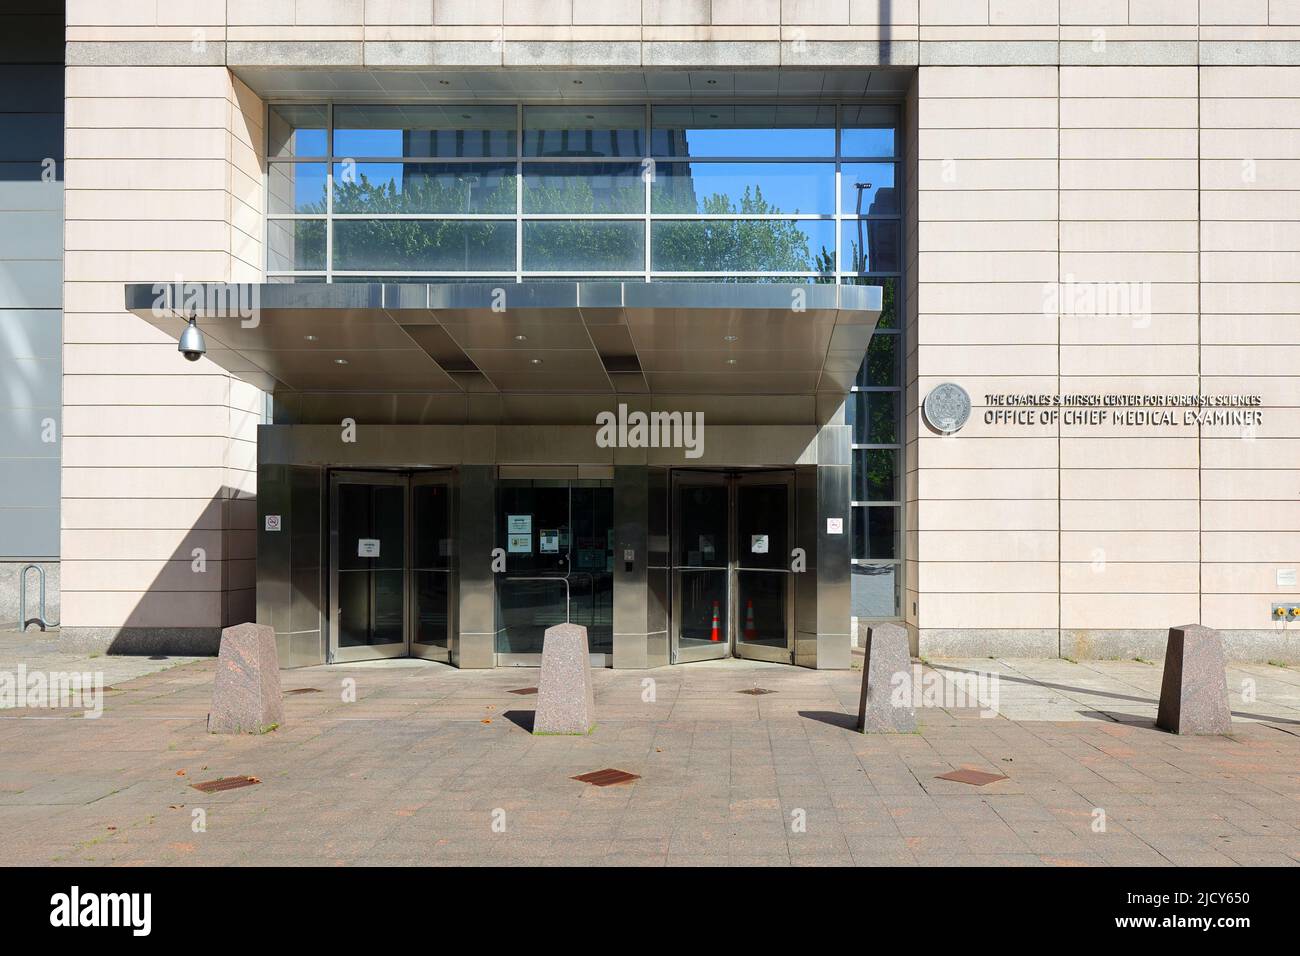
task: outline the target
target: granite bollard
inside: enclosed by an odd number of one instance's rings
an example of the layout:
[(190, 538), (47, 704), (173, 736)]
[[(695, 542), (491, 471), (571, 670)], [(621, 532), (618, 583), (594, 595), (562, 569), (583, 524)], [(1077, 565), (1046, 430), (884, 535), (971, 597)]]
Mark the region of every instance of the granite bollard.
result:
[(593, 683), (591, 673), (587, 630), (583, 626), (567, 623), (548, 627), (544, 634), (541, 668), (533, 734), (561, 734), (584, 735), (590, 733), (595, 724)]
[[(909, 733), (917, 731), (917, 724), (911, 691), (912, 667), (907, 629), (901, 625), (890, 623), (858, 623), (859, 641), (865, 651), (857, 728), (864, 733)], [(905, 675), (905, 704), (897, 707), (892, 701), (895, 685), (895, 674)]]
[(284, 724), (284, 712), (274, 629), (267, 625), (245, 623), (223, 629), (221, 639), (208, 726), (209, 733), (237, 734), (242, 733), (264, 733)]
[(1171, 733), (1190, 735), (1230, 734), (1232, 725), (1227, 687), (1225, 662), (1221, 638), (1216, 630), (1197, 624), (1189, 624), (1169, 629), (1156, 726)]

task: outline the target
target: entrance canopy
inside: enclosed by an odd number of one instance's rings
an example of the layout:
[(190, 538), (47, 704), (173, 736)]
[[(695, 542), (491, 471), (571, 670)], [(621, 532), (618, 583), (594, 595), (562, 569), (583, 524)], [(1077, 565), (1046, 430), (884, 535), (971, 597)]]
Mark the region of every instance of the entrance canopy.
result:
[(419, 284), (344, 283), (256, 284), (186, 283), (128, 284), (126, 308), (177, 339), (192, 314), (207, 340), (207, 358), (264, 391), (293, 391), (731, 394), (783, 394), (848, 393), (882, 309), (882, 289), (878, 286), (615, 281)]

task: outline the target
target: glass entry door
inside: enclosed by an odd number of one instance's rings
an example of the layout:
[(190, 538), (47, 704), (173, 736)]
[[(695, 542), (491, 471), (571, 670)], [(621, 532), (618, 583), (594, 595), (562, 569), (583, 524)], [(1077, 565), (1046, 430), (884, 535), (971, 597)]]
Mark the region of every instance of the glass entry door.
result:
[(496, 662), (500, 665), (539, 666), (545, 629), (567, 621), (587, 627), (589, 649), (594, 666), (607, 666), (613, 651), (613, 486), (609, 479), (504, 478), (499, 483), (496, 540), (505, 560), (504, 573), (497, 575), (498, 629), (496, 636)]
[(673, 475), (672, 601), (674, 626), (673, 662), (698, 661), (732, 656), (788, 663), (792, 661), (794, 579), (790, 564), (794, 537), (793, 474), (785, 471), (735, 473), (676, 471)]
[(675, 663), (730, 657), (731, 586), (730, 481), (725, 473), (691, 472), (673, 472), (673, 573), (672, 578), (673, 618), (676, 623)]
[(453, 549), (449, 473), (332, 472), (331, 477), (330, 567), (331, 571), (330, 662), (345, 662), (414, 655), (447, 661), (451, 626)]
[(410, 490), (411, 512), (411, 554), (408, 589), (410, 593), (410, 655), (446, 662), (450, 660), (450, 637), (453, 625), (452, 578), (454, 543), (451, 516), (451, 478), (448, 472), (416, 473), (411, 478)]

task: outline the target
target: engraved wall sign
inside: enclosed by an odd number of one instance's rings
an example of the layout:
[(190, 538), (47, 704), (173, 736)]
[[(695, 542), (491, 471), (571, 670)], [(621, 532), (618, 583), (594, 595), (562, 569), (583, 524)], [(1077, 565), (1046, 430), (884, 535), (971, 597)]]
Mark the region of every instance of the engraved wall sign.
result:
[(942, 383), (930, 391), (923, 402), (923, 410), (926, 421), (934, 429), (945, 435), (955, 433), (967, 422), (971, 411), (971, 399), (967, 392), (960, 386), (953, 383)]

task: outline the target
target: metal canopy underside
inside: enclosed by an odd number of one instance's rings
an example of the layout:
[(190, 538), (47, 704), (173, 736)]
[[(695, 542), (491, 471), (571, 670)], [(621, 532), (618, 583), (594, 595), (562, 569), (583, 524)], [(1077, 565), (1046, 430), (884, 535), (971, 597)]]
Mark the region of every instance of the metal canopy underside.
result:
[(851, 99), (876, 97), (899, 98), (905, 93), (913, 71), (899, 68), (833, 68), (829, 69), (765, 68), (742, 70), (638, 69), (608, 70), (518, 69), (414, 69), (392, 68), (311, 69), (231, 64), (233, 71), (260, 96), (267, 99), (320, 99), (389, 102), (407, 98), (423, 102), (455, 101), (486, 102), (585, 102), (596, 98), (603, 102), (693, 99)]
[(860, 366), (883, 304), (878, 286), (595, 281), (444, 284), (127, 284), (126, 309), (178, 339), (193, 308), (207, 341), (207, 358), (263, 391), (746, 394), (847, 393)]

